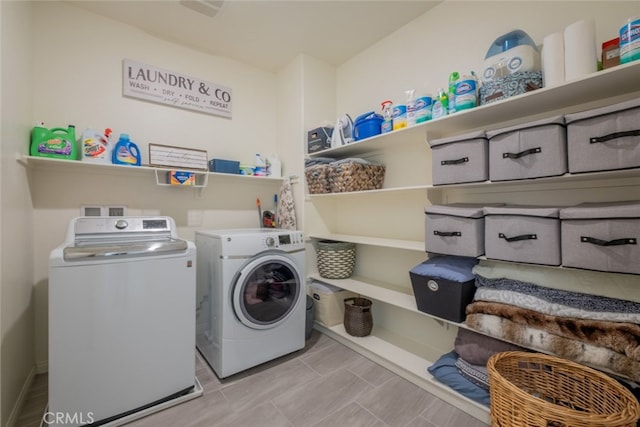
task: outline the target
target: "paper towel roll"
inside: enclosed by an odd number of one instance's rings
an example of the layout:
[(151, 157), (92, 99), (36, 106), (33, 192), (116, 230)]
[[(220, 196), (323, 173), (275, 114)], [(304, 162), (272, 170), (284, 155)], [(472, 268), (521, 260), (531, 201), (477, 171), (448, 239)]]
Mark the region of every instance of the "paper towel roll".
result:
[(597, 71), (597, 54), (595, 32), (595, 24), (594, 20), (584, 20), (572, 24), (565, 28), (564, 33), (565, 73), (565, 79), (568, 81), (588, 75)]
[(543, 73), (544, 85), (546, 87), (555, 86), (564, 83), (565, 79), (565, 63), (564, 40), (564, 36), (563, 32), (558, 32), (546, 36), (543, 40), (542, 54), (541, 57)]

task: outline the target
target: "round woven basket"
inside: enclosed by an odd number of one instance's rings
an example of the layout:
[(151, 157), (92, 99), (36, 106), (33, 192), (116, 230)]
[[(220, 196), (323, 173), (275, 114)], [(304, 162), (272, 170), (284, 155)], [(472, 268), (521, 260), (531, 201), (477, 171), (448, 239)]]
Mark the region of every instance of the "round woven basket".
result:
[(372, 301), (368, 299), (359, 297), (352, 297), (344, 300), (345, 307), (344, 322), (345, 331), (352, 336), (361, 337), (367, 336), (371, 333), (373, 322), (371, 310)]
[(350, 277), (352, 275), (355, 265), (356, 248), (354, 243), (330, 241), (316, 241), (317, 263), (319, 273), (321, 277), (332, 279), (342, 279)]
[(503, 427), (604, 427), (621, 426), (636, 427), (636, 421), (640, 416), (640, 406), (633, 394), (612, 378), (598, 371), (571, 361), (543, 354), (513, 351), (498, 353), (492, 356), (487, 363), (489, 377), (491, 408), (491, 425)]

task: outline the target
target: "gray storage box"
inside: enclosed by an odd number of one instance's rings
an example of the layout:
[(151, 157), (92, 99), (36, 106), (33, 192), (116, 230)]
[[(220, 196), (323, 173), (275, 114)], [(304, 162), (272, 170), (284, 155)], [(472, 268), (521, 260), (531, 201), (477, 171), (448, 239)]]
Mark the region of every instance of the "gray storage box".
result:
[(536, 264), (555, 265), (561, 265), (560, 232), (559, 209), (554, 207), (518, 206), (504, 206), (500, 207), (488, 207), (484, 208), (485, 218), (485, 253), (487, 258), (501, 260)]
[(567, 124), (568, 158), (568, 171), (573, 173), (622, 169), (640, 167), (640, 99), (633, 100), (605, 107), (573, 114), (568, 114), (564, 117)]
[(536, 121), (520, 125), (487, 132), (487, 136), (489, 140), (489, 175), (491, 181), (517, 180), (562, 175), (567, 172), (567, 153), (566, 132), (563, 116), (557, 116), (552, 118)]
[(430, 253), (454, 255), (472, 257), (476, 257), (484, 254), (484, 220), (483, 205), (469, 204), (462, 204), (436, 205), (425, 207), (425, 250)]
[(429, 142), (432, 152), (432, 179), (433, 185), (486, 181), (489, 177), (488, 140), (484, 131), (481, 131), (453, 137), (438, 139)]
[(564, 266), (603, 271), (640, 274), (640, 201), (632, 202), (608, 203), (587, 203), (560, 210), (561, 225), (562, 257)]

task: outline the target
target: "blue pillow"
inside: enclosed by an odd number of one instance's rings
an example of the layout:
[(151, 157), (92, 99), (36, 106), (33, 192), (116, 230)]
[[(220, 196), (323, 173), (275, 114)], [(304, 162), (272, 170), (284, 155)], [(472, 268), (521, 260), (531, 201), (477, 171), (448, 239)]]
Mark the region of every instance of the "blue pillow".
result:
[(449, 280), (462, 283), (475, 279), (475, 275), (472, 271), (473, 267), (477, 264), (478, 260), (475, 258), (444, 255), (432, 257), (411, 269), (411, 272), (420, 275)]
[(456, 366), (456, 362), (459, 356), (455, 351), (443, 355), (432, 365), (428, 368), (428, 372), (432, 375), (439, 381), (466, 397), (488, 407), (490, 406), (490, 396), (489, 392), (468, 380), (461, 375)]

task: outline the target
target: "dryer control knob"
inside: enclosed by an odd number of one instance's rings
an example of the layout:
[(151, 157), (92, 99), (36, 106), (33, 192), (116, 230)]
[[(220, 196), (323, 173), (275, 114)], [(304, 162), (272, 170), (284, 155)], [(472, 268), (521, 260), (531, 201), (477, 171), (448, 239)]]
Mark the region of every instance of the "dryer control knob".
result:
[(272, 237), (268, 237), (265, 239), (265, 243), (267, 247), (274, 247), (275, 245), (275, 239)]
[(121, 230), (127, 228), (128, 224), (126, 220), (123, 220), (121, 219), (116, 221), (115, 226), (116, 228)]

